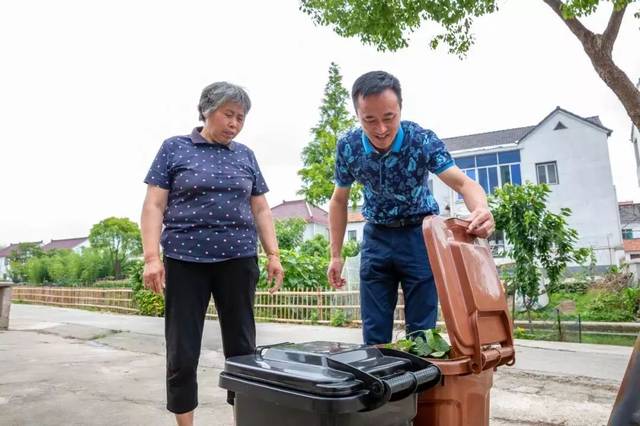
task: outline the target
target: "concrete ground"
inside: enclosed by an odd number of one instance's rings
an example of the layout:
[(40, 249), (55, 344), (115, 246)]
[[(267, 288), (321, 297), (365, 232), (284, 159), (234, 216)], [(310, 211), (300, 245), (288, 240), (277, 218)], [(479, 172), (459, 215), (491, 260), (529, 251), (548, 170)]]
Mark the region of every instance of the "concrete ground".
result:
[[(174, 425), (172, 415), (165, 410), (163, 319), (92, 312), (42, 306), (13, 304), (10, 331), (0, 333), (0, 425)], [(495, 375), (492, 391), (491, 425), (605, 425), (631, 352), (631, 348), (517, 340), (517, 363), (515, 367), (501, 367)], [(217, 377), (224, 365), (218, 323), (207, 321), (199, 372), (200, 405), (196, 413), (196, 425), (233, 425), (232, 411), (225, 401), (226, 392), (217, 387)], [(259, 323), (258, 328), (258, 344), (320, 340), (361, 342), (360, 329), (266, 323)]]

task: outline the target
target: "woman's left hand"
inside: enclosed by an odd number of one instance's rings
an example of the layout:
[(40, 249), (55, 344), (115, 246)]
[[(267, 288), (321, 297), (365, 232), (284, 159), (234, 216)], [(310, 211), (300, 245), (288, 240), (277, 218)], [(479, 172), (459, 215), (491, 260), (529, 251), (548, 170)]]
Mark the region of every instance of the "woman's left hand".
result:
[(267, 284), (274, 283), (268, 290), (270, 294), (274, 294), (276, 292), (281, 288), (283, 282), (284, 276), (284, 271), (280, 261), (279, 257), (275, 255), (268, 255), (267, 270)]

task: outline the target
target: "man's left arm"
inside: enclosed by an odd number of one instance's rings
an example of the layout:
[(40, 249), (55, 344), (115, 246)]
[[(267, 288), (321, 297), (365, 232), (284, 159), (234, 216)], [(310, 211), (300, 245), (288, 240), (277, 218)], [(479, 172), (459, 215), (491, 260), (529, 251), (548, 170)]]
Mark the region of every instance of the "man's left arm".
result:
[(486, 195), (483, 188), (476, 182), (468, 177), (457, 166), (452, 166), (437, 175), (444, 183), (462, 196), (466, 206), (471, 213), (468, 219), (470, 223), (467, 231), (482, 238), (486, 238), (492, 234), (495, 228), (495, 223), (492, 215), (489, 209)]

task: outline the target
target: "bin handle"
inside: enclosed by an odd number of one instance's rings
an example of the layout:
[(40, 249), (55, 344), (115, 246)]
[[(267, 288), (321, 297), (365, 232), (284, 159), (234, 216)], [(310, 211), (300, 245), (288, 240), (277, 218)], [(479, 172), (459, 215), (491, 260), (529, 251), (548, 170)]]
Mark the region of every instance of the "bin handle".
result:
[(432, 383), (440, 377), (440, 371), (436, 366), (430, 365), (429, 367), (415, 372), (405, 372), (404, 374), (386, 379), (382, 379), (390, 396), (388, 401), (394, 401), (402, 399), (412, 394), (423, 385)]

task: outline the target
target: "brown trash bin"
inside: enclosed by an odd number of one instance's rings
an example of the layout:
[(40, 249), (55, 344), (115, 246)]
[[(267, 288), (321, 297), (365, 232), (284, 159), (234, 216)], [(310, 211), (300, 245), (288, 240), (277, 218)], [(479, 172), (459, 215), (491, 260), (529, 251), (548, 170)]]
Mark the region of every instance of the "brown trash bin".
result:
[(512, 332), (512, 325), (505, 295), (487, 241), (475, 238), (466, 233), (468, 222), (458, 219), (446, 219), (436, 216), (429, 216), (423, 221), (423, 233), (451, 346), (450, 360), (428, 360), (440, 368), (442, 376), (442, 383), (421, 394), (418, 403), (418, 412), (413, 426), (447, 426), (488, 425), (490, 412), (490, 392), (493, 382), (493, 370), (501, 365), (513, 365), (515, 361)]

